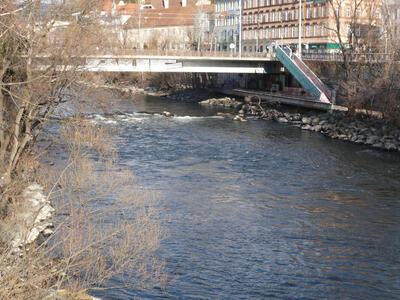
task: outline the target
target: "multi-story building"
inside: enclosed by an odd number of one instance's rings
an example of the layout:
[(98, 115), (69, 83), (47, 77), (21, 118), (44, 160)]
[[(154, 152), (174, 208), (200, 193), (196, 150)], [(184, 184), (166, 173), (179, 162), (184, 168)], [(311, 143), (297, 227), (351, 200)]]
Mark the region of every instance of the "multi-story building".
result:
[(214, 37), (217, 47), (219, 51), (230, 51), (232, 50), (236, 51), (239, 49), (240, 27), (240, 1), (244, 0), (215, 0), (214, 4), (215, 6), (215, 15), (216, 17), (215, 22)]
[[(316, 51), (330, 49), (339, 49), (339, 43), (344, 44), (348, 47), (356, 47), (355, 43), (360, 44), (364, 35), (364, 41), (370, 33), (369, 29), (378, 27), (381, 16), (381, 0), (365, 0), (361, 1), (341, 0), (315, 0), (311, 1), (302, 1), (302, 49)], [(242, 42), (243, 52), (263, 52), (272, 50), (275, 45), (290, 45), (296, 50), (299, 36), (299, 0), (243, 0), (243, 38)]]
[(390, 44), (396, 48), (400, 50), (400, 0), (385, 0), (384, 11), (385, 17), (384, 15), (385, 29), (385, 38), (389, 40), (385, 40), (386, 48), (388, 42), (392, 42)]

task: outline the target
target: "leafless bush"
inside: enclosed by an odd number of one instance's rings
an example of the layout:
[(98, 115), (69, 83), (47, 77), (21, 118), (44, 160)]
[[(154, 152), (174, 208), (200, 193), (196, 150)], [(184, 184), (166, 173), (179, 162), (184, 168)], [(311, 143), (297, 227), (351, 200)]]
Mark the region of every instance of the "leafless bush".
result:
[(118, 274), (123, 274), (125, 279), (124, 286), (140, 287), (147, 284), (161, 284), (165, 279), (162, 262), (153, 255), (165, 235), (158, 212), (156, 199), (143, 188), (130, 171), (118, 167), (118, 159), (112, 145), (112, 137), (114, 133), (80, 118), (65, 122), (61, 130), (62, 142), (70, 155), (64, 167), (43, 168), (41, 179), (48, 191), (48, 196), (56, 207), (55, 227), (54, 233), (39, 245), (27, 245), (20, 258), (10, 255), (10, 249), (3, 248), (0, 254), (0, 299), (16, 299), (29, 297), (33, 299), (42, 299), (53, 291), (65, 289), (73, 296), (89, 289), (103, 289), (108, 279)]

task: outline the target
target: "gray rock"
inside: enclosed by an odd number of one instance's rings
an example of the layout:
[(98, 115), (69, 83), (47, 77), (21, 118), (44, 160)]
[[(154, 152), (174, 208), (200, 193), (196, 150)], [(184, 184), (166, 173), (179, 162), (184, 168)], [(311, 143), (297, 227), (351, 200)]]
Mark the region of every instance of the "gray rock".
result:
[(367, 136), (365, 144), (366, 143), (368, 145), (372, 145), (376, 144), (376, 143), (379, 139), (379, 137), (375, 135), (369, 135), (371, 136)]
[(313, 118), (311, 122), (313, 124), (311, 125), (315, 125), (319, 124), (320, 120), (318, 117), (314, 117), (316, 118)]
[(327, 120), (321, 120), (319, 123), (319, 125), (324, 126), (322, 125), (328, 124)]
[(387, 150), (391, 151), (393, 150), (397, 150), (397, 146), (393, 143), (387, 142), (389, 143), (384, 144), (384, 148)]
[(348, 139), (347, 135), (343, 134), (340, 134), (340, 136), (339, 134), (337, 138), (343, 140), (347, 140)]
[(289, 121), (287, 119), (283, 117), (280, 117), (276, 120), (280, 123), (286, 123)]
[(301, 126), (301, 129), (305, 130), (309, 130), (313, 127), (308, 124), (305, 125)]
[(315, 125), (313, 128), (314, 131), (319, 132), (321, 131), (322, 127), (321, 125)]
[(301, 120), (303, 124), (311, 124), (312, 121), (311, 118), (307, 117), (303, 117)]
[(374, 143), (372, 146), (372, 147), (377, 148), (382, 148), (383, 146), (383, 144), (379, 142), (378, 143)]
[(299, 114), (293, 114), (292, 116), (292, 120), (296, 121), (300, 121), (301, 119), (301, 115)]

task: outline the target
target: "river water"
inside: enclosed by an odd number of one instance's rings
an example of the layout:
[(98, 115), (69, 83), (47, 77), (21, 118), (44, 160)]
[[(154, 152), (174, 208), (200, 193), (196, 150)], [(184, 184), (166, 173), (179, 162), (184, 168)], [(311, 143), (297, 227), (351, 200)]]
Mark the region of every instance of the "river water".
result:
[[(252, 120), (242, 123), (215, 117), (215, 111), (198, 105), (171, 101), (154, 97), (139, 96), (135, 101), (123, 101), (115, 107), (115, 113), (94, 117), (99, 121), (119, 128), (125, 143), (119, 150), (122, 165), (131, 169), (146, 187), (160, 195), (160, 204), (169, 236), (162, 244), (158, 255), (166, 262), (166, 270), (172, 279), (164, 290), (151, 288), (140, 291), (129, 289), (103, 291), (96, 294), (104, 299), (162, 298), (179, 299), (387, 299), (400, 298), (400, 155), (329, 139), (324, 136), (273, 122)], [(178, 116), (169, 118), (156, 114), (166, 110)], [(118, 284), (117, 278), (111, 284)]]

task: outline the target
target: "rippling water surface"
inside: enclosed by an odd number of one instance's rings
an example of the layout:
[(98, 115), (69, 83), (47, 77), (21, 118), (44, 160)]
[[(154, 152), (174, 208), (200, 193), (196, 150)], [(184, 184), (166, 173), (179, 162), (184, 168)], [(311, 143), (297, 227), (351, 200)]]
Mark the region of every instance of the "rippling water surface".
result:
[[(193, 104), (178, 103), (156, 98), (143, 97), (134, 102), (123, 102), (117, 106), (113, 114), (95, 117), (97, 121), (121, 128), (121, 138), (127, 141), (119, 150), (122, 164), (131, 168), (146, 186), (161, 195), (161, 211), (167, 218), (168, 239), (161, 245), (159, 256), (165, 260), (167, 272), (174, 277), (165, 290), (151, 289), (140, 291), (127, 289), (106, 291), (96, 295), (106, 299), (159, 298), (182, 299), (322, 299), (389, 299), (400, 298), (400, 154), (387, 153), (326, 138), (318, 134), (307, 132), (285, 125), (263, 121), (236, 122), (214, 116), (215, 112)], [(155, 114), (166, 110), (179, 116), (170, 118)]]

